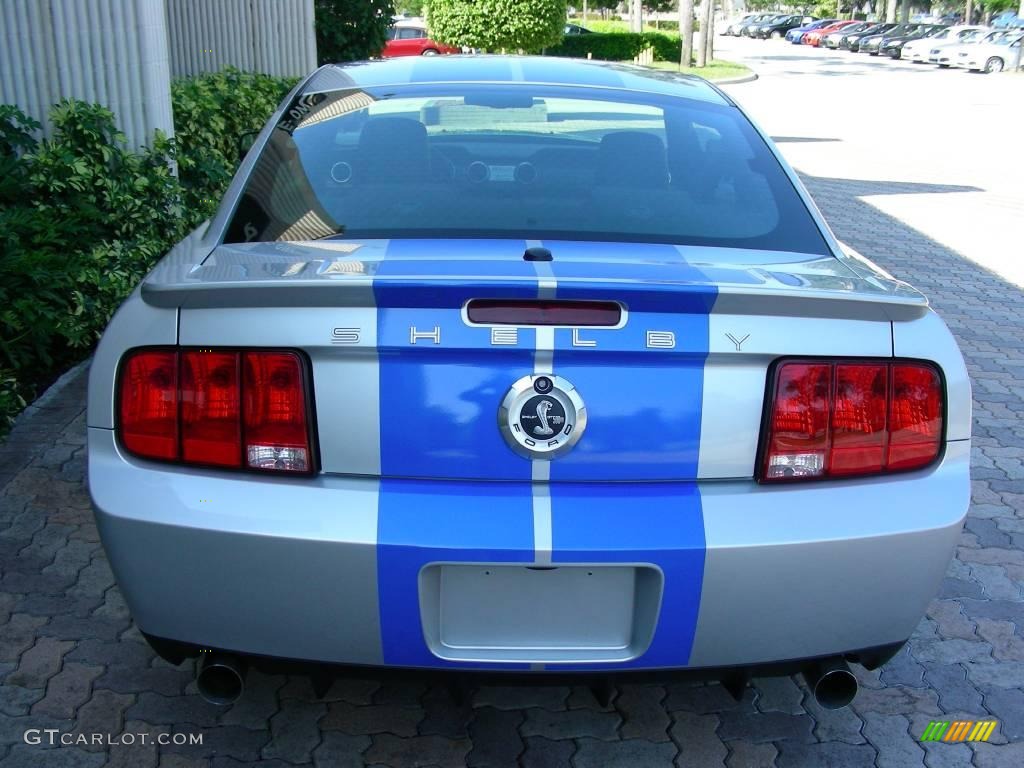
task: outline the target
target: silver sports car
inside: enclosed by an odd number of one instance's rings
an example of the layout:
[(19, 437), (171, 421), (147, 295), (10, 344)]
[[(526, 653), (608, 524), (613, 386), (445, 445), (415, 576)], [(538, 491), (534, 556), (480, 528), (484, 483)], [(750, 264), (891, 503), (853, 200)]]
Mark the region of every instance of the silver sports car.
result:
[(857, 689), (846, 662), (879, 666), (911, 635), (944, 575), (969, 502), (970, 398), (965, 364), (951, 335), (922, 295), (837, 242), (791, 168), (731, 99), (701, 79), (607, 63), (524, 57), (436, 57), (322, 67), (296, 88), (258, 136), (214, 217), (164, 257), (112, 320), (92, 361), (89, 398), (89, 484), (104, 545), (134, 619), (158, 652), (172, 661), (200, 655), (200, 690), (213, 701), (231, 701), (241, 692), (243, 665), (284, 659), (333, 670), (352, 665), (482, 673), (686, 672), (745, 684), (746, 675), (803, 672), (825, 706), (842, 706)]

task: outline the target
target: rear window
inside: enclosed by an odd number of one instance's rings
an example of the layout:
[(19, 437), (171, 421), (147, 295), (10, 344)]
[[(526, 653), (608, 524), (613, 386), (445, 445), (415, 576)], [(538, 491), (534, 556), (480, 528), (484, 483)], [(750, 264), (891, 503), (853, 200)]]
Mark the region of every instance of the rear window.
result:
[(726, 104), (594, 88), (446, 84), (306, 94), (292, 104), (259, 157), (228, 230), (228, 242), (392, 238), (497, 238), (659, 242), (828, 254), (821, 234), (775, 157), (739, 111)]

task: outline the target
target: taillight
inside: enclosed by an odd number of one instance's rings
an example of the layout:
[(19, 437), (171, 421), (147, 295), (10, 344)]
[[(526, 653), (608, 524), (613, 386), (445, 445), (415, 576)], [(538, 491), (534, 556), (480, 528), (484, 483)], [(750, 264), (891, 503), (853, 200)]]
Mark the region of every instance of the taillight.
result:
[(196, 465), (296, 473), (312, 472), (311, 449), (305, 367), (298, 353), (286, 351), (244, 351), (205, 349), (143, 349), (128, 354), (122, 364), (119, 383), (118, 434), (127, 452), (140, 457)]
[(941, 452), (944, 416), (944, 397), (941, 377), (935, 366), (920, 362), (799, 360), (783, 362), (775, 368), (763, 441), (760, 481), (767, 482), (864, 475), (921, 468), (933, 462)]

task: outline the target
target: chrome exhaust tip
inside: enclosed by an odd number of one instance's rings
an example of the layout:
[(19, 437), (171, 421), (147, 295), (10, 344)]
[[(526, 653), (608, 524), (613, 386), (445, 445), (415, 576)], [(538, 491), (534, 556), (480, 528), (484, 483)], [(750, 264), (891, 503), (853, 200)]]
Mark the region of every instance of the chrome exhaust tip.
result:
[(856, 678), (843, 659), (837, 657), (818, 661), (806, 668), (802, 674), (818, 705), (827, 710), (836, 710), (848, 706), (857, 694), (859, 685)]
[(241, 661), (232, 655), (214, 652), (200, 654), (196, 676), (196, 681), (199, 694), (206, 701), (214, 705), (225, 706), (235, 703), (243, 693), (245, 669)]

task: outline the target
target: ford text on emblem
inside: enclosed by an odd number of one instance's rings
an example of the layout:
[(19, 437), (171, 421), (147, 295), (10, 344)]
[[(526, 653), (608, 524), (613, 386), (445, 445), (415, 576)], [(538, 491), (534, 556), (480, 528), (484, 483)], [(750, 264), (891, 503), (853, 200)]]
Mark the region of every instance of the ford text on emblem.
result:
[(577, 443), (586, 427), (587, 418), (585, 405), (574, 386), (563, 378), (554, 375), (538, 374), (523, 377), (514, 383), (506, 395), (499, 409), (498, 418), (499, 427), (506, 441), (512, 449), (522, 456), (532, 459), (550, 460), (566, 453)]

